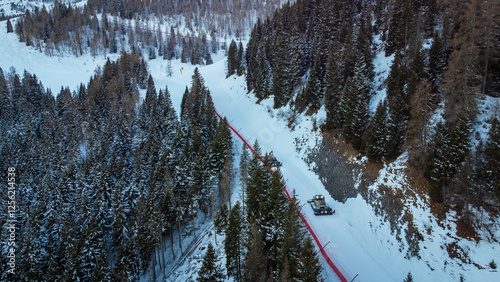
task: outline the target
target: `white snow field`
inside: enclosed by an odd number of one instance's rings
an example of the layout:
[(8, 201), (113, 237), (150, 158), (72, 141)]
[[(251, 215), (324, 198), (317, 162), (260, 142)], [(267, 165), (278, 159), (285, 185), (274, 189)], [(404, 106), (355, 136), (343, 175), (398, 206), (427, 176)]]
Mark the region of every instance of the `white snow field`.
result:
[[(487, 266), (491, 261), (500, 262), (500, 224), (491, 219), (495, 232), (478, 231), (483, 240), (478, 243), (457, 237), (454, 215), (450, 213), (444, 227), (440, 226), (423, 199), (416, 197), (411, 205), (405, 206), (414, 215), (414, 223), (425, 237), (420, 246), (421, 259), (404, 259), (407, 247), (404, 239), (402, 244), (397, 241), (388, 224), (375, 215), (373, 208), (360, 196), (340, 203), (332, 199), (316, 174), (311, 171), (302, 159), (306, 148), (314, 146), (320, 136), (318, 131), (313, 130), (313, 125), (324, 119), (324, 110), (311, 117), (300, 115), (293, 131), (288, 128), (286, 118), (290, 114), (285, 110), (272, 108), (272, 99), (265, 100), (258, 104), (256, 98), (248, 94), (244, 77), (233, 76), (225, 78), (226, 61), (221, 53), (213, 58), (215, 63), (208, 66), (198, 66), (206, 85), (210, 89), (216, 108), (251, 145), (258, 140), (263, 153), (273, 151), (278, 160), (283, 163), (282, 170), (289, 193), (294, 191), (303, 206), (302, 210), (311, 226), (319, 237), (326, 251), (348, 280), (363, 281), (402, 281), (410, 271), (415, 281), (459, 281), (461, 276), (467, 281), (500, 281), (500, 273)], [(25, 69), (34, 74), (57, 95), (62, 85), (74, 91), (80, 83), (87, 84), (96, 66), (103, 66), (106, 60), (103, 56), (94, 59), (88, 55), (76, 57), (70, 55), (49, 57), (33, 48), (18, 42), (15, 35), (6, 33), (5, 22), (0, 22), (0, 66), (6, 73), (12, 65), (20, 75)], [(150, 71), (155, 81), (157, 90), (168, 87), (175, 107), (178, 113), (184, 89), (191, 85), (191, 79), (195, 66), (181, 63), (177, 60), (172, 61), (173, 77), (166, 76), (167, 61), (157, 59), (148, 62)], [(396, 161), (383, 167), (375, 184), (369, 189), (378, 189), (378, 185), (382, 183), (392, 189), (403, 189), (406, 179), (402, 173), (407, 156), (404, 154)], [(315, 217), (306, 201), (317, 194), (323, 194), (332, 208), (336, 210), (336, 214), (331, 216)], [(463, 263), (459, 260), (449, 258), (445, 245), (455, 241), (478, 266)], [(323, 274), (326, 281), (340, 281), (322, 259), (325, 270)], [(233, 199), (237, 201), (240, 197), (237, 186)], [(302, 150), (298, 150), (296, 141), (301, 141)], [(199, 258), (202, 250), (192, 253)], [(241, 146), (241, 142), (236, 142), (236, 146)], [(115, 55), (110, 58), (115, 59), (119, 55)], [(190, 268), (186, 264), (181, 268)]]

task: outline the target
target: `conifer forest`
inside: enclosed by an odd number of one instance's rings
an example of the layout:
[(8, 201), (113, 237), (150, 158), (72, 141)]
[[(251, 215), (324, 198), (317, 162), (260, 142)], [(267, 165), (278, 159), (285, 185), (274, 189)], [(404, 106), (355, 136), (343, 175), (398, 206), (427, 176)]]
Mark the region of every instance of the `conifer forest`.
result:
[[(0, 159), (1, 182), (0, 201), (0, 281), (465, 281), (494, 281), (499, 279), (500, 243), (500, 2), (486, 0), (169, 0), (25, 0), (0, 3)], [(315, 216), (307, 200), (322, 194), (334, 211), (332, 215)], [(281, 163), (277, 167), (267, 153), (273, 150)]]

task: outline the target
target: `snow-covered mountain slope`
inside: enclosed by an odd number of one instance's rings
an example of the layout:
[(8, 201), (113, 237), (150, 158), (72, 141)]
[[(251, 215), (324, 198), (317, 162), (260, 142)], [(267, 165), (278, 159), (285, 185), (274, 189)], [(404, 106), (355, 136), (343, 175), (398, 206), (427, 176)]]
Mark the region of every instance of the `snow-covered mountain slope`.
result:
[[(21, 75), (26, 70), (31, 73), (37, 75), (38, 79), (42, 81), (44, 87), (51, 89), (54, 95), (57, 95), (62, 87), (68, 87), (72, 91), (77, 89), (80, 83), (87, 83), (97, 67), (103, 67), (107, 59), (103, 56), (94, 58), (88, 54), (79, 57), (69, 56), (55, 56), (49, 57), (34, 48), (19, 42), (17, 35), (14, 33), (6, 33), (6, 21), (0, 21), (0, 50), (2, 50), (2, 56), (0, 56), (0, 66), (6, 74), (12, 66), (16, 69), (17, 73)], [(114, 61), (121, 55), (115, 54), (107, 57)]]
[[(235, 76), (225, 78), (225, 58), (220, 54), (214, 58), (214, 65), (198, 67), (213, 97), (216, 108), (251, 144), (258, 140), (263, 152), (273, 151), (278, 160), (283, 163), (282, 171), (289, 191), (294, 191), (302, 205), (316, 194), (325, 194), (328, 203), (336, 210), (335, 216), (315, 217), (307, 203), (302, 209), (307, 219), (320, 238), (327, 251), (349, 278), (356, 277), (355, 281), (402, 281), (410, 270), (415, 281), (457, 281), (462, 276), (467, 281), (497, 281), (500, 277), (499, 273), (489, 268), (488, 263), (492, 261), (500, 262), (500, 256), (498, 240), (500, 227), (496, 227), (497, 232), (489, 235), (490, 241), (473, 242), (456, 237), (456, 223), (449, 219), (444, 226), (439, 225), (426, 204), (426, 199), (416, 195), (414, 205), (406, 207), (412, 210), (415, 225), (424, 233), (420, 252), (421, 258), (404, 259), (406, 253), (399, 250), (408, 247), (398, 242), (388, 224), (374, 212), (373, 208), (360, 196), (349, 199), (344, 203), (333, 201), (317, 175), (310, 171), (303, 159), (306, 150), (297, 150), (298, 142), (304, 147), (313, 147), (321, 136), (314, 130), (314, 125), (321, 122), (324, 116), (324, 110), (313, 116), (299, 115), (293, 132), (289, 129), (287, 119), (291, 114), (285, 110), (272, 108), (272, 101), (265, 100), (258, 104), (256, 98), (247, 94), (244, 78)], [(7, 34), (4, 28), (0, 28), (0, 65), (6, 72), (13, 65), (20, 74), (25, 69), (34, 74), (56, 94), (62, 86), (69, 86), (73, 91), (81, 82), (86, 83), (96, 67), (104, 64), (107, 58), (78, 57), (48, 57), (32, 48), (18, 42), (13, 34)], [(157, 59), (147, 62), (158, 89), (168, 86), (175, 107), (178, 112), (185, 87), (191, 85), (191, 79), (195, 66), (172, 61), (173, 77), (167, 77), (167, 61)], [(406, 180), (403, 173), (407, 156), (403, 155), (396, 161), (383, 167), (375, 184), (369, 189), (378, 189), (378, 184), (383, 184), (393, 189), (405, 189)], [(462, 262), (459, 258), (449, 258), (446, 246), (454, 241), (476, 265)], [(338, 281), (333, 272), (324, 264), (326, 281)], [(235, 187), (235, 200), (239, 198), (238, 187)], [(192, 255), (199, 256), (203, 250), (199, 250)]]

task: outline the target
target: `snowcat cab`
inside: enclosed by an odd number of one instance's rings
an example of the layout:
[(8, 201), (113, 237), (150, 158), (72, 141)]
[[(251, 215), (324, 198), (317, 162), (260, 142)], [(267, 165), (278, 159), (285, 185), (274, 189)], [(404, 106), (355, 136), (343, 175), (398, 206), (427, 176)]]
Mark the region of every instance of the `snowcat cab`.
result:
[(315, 215), (332, 215), (334, 212), (331, 207), (329, 207), (327, 203), (326, 203), (323, 195), (315, 195), (313, 199), (307, 201), (309, 202), (313, 210)]
[(273, 151), (269, 152), (271, 153), (266, 153), (265, 157), (268, 161), (269, 166), (272, 168), (276, 168), (283, 165), (282, 164), (282, 163), (278, 161), (277, 160), (275, 156), (273, 155)]

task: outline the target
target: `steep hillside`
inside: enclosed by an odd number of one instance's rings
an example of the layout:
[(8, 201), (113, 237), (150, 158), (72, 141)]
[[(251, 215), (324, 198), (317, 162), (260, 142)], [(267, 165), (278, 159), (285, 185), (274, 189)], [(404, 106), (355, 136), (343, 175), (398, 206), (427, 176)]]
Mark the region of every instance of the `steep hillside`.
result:
[[(498, 185), (500, 141), (498, 78), (498, 6), (491, 2), (471, 0), (464, 6), (448, 0), (300, 1), (285, 4), (280, 1), (182, 1), (83, 1), (70, 7), (59, 4), (40, 5), (44, 2), (18, 1), (24, 5), (38, 3), (22, 17), (10, 20), (13, 28), (8, 32), (6, 21), (0, 21), (0, 56), (1, 133), (0, 169), (16, 168), (19, 195), (17, 256), (20, 274), (28, 279), (123, 279), (173, 281), (196, 280), (210, 243), (215, 246), (216, 259), (226, 280), (303, 279), (309, 270), (331, 282), (339, 279), (324, 259), (319, 260), (323, 270), (305, 268), (307, 259), (314, 267), (322, 247), (349, 281), (400, 281), (411, 275), (415, 281), (498, 281), (499, 243), (500, 238)], [(272, 151), (281, 163), (282, 178), (268, 175), (255, 158), (252, 172), (241, 168), (246, 150), (230, 136), (225, 121), (216, 121), (213, 106), (252, 144), (258, 143), (262, 153)], [(310, 245), (293, 207), (285, 205), (282, 193), (266, 194), (281, 188), (279, 180), (284, 182), (319, 239), (319, 247)], [(315, 217), (306, 201), (321, 193), (337, 213), (328, 217)], [(228, 205), (233, 209), (238, 200), (242, 208), (233, 210), (233, 226), (227, 229), (220, 211)], [(7, 270), (7, 240), (3, 240), (2, 269)], [(7, 216), (2, 214), (2, 237), (7, 239)], [(250, 17), (227, 16), (239, 8)], [(7, 210), (7, 195), (2, 194), (2, 207)], [(256, 13), (266, 8), (259, 21)]]
[[(426, 188), (419, 188), (430, 196), (434, 211), (456, 210), (464, 224), (471, 230), (482, 228), (481, 220), (471, 210), (484, 208), (493, 214), (497, 213), (500, 200), (498, 153), (498, 117), (500, 64), (499, 39), (493, 35), (499, 32), (499, 6), (489, 1), (471, 0), (465, 5), (455, 5), (448, 1), (319, 1), (298, 1), (294, 4), (285, 5), (267, 20), (258, 22), (252, 31), (246, 52), (246, 80), (248, 88), (258, 99), (273, 98), (275, 108), (287, 107), (297, 112), (313, 113), (324, 107), (326, 114), (325, 122), (320, 126), (325, 138), (335, 138), (336, 142), (347, 143), (361, 156), (366, 156), (370, 165), (391, 162), (407, 154), (407, 165), (412, 171), (412, 176)], [(337, 196), (342, 200), (353, 194), (345, 187), (337, 187), (348, 194)], [(316, 160), (328, 165), (327, 160)]]

